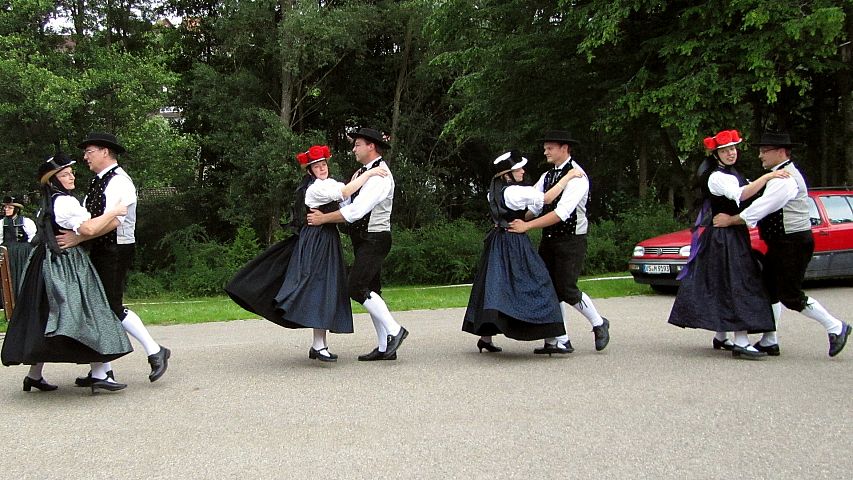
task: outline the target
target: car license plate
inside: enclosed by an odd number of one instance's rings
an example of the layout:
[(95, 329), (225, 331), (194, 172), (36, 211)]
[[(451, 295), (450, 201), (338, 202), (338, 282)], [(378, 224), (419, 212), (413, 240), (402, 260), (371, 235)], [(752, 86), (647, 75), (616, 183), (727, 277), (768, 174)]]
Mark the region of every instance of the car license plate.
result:
[(645, 265), (645, 273), (653, 274), (657, 274), (670, 273), (670, 265)]

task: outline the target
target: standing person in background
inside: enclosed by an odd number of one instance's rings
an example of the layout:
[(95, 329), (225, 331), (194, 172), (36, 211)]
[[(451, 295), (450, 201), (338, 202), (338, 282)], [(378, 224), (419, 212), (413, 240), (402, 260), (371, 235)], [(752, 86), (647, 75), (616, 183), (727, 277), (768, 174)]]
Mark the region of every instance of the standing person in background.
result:
[(492, 336), (499, 334), (518, 340), (534, 340), (565, 335), (565, 328), (556, 293), (541, 257), (537, 254), (527, 234), (509, 233), (506, 228), (513, 219), (525, 218), (531, 208), (541, 210), (543, 203), (550, 203), (574, 175), (568, 174), (546, 194), (530, 186), (523, 186), (526, 160), (516, 150), (499, 156), (493, 163), (493, 176), (488, 195), (489, 210), (494, 227), (486, 238), (462, 326), (462, 330), (480, 336), (477, 345), (478, 350), (496, 353), (503, 350), (492, 342)]
[(21, 213), (23, 206), (15, 197), (6, 195), (3, 201), (3, 207), (2, 228), (0, 228), (0, 245), (7, 247), (9, 268), (11, 274), (13, 298), (17, 297), (19, 285), (23, 276), (27, 259), (32, 249), (31, 243), (36, 235), (36, 225), (30, 218), (24, 217)]
[[(748, 227), (758, 226), (760, 236), (766, 243), (768, 248), (764, 258), (763, 280), (771, 301), (776, 324), (778, 327), (783, 305), (792, 310), (797, 311), (821, 324), (827, 333), (829, 342), (828, 356), (834, 357), (842, 351), (850, 334), (850, 325), (831, 315), (817, 300), (806, 295), (801, 288), (805, 273), (814, 251), (814, 240), (812, 235), (809, 208), (808, 188), (802, 175), (791, 159), (792, 148), (799, 145), (791, 142), (788, 133), (763, 133), (759, 146), (759, 158), (764, 169), (774, 171), (786, 170), (790, 176), (769, 181), (758, 199), (737, 215), (718, 213), (713, 220), (714, 226), (722, 228), (745, 223)], [(753, 346), (757, 349), (772, 356), (780, 355), (776, 331), (765, 333), (760, 341)]]
[[(587, 227), (586, 204), (588, 200), (590, 183), (585, 175), (570, 180), (554, 202), (543, 207), (539, 217), (528, 222), (518, 219), (510, 223), (509, 232), (523, 233), (532, 228), (543, 228), (539, 252), (548, 270), (560, 301), (564, 320), (568, 318), (567, 304), (583, 315), (591, 323), (597, 352), (605, 349), (609, 342), (609, 321), (600, 315), (588, 295), (580, 291), (577, 284), (587, 251)], [(566, 131), (548, 131), (541, 140), (547, 161), (555, 167), (542, 175), (535, 186), (541, 192), (545, 192), (554, 186), (572, 169), (583, 170), (574, 160), (571, 154), (573, 146), (580, 144)], [(546, 339), (543, 347), (535, 350), (535, 354), (572, 353), (574, 349), (567, 334)]]
[[(171, 351), (155, 342), (137, 314), (123, 306), (123, 297), (128, 274), (133, 264), (135, 253), (135, 233), (137, 198), (136, 189), (130, 177), (118, 164), (118, 155), (124, 153), (125, 149), (112, 134), (94, 132), (76, 146), (83, 150), (83, 157), (91, 171), (95, 173), (84, 200), (85, 208), (94, 216), (100, 216), (105, 211), (121, 203), (127, 205), (127, 214), (117, 217), (112, 229), (99, 235), (79, 235), (72, 232), (65, 232), (56, 238), (62, 248), (76, 245), (82, 241), (87, 241), (91, 259), (101, 279), (111, 307), (127, 332), (141, 343), (147, 355), (151, 370), (149, 376), (151, 382), (158, 380), (166, 371)], [(79, 386), (87, 386), (92, 380), (90, 375), (76, 379)]]
[[(326, 223), (347, 223), (355, 257), (348, 279), (348, 289), (350, 298), (363, 305), (372, 319), (377, 335), (377, 347), (370, 352), (358, 357), (358, 361), (396, 360), (396, 353), (403, 340), (408, 336), (408, 331), (395, 321), (381, 294), (381, 266), (390, 249), (392, 240), (390, 220), (395, 186), (393, 175), (373, 176), (351, 196), (351, 202), (334, 212), (326, 213), (313, 209), (307, 216), (307, 225), (322, 225)], [(381, 157), (390, 146), (379, 131), (369, 128), (361, 128), (348, 136), (353, 140), (353, 150), (356, 160), (363, 166), (352, 176), (353, 180), (371, 169), (388, 167)]]
[[(748, 229), (743, 224), (727, 228), (705, 227), (692, 244), (690, 257), (685, 268), (679, 276), (681, 282), (668, 322), (679, 327), (698, 328), (718, 332), (712, 343), (715, 349), (731, 350), (734, 357), (754, 359), (767, 355), (750, 346), (748, 332), (769, 332), (775, 329), (770, 302), (760, 282), (760, 267), (752, 251)], [(704, 138), (704, 145), (710, 156), (703, 165), (703, 170), (698, 177), (703, 203), (696, 226), (703, 226), (717, 213), (736, 214), (745, 208), (770, 179), (789, 175), (785, 172), (771, 172), (750, 183), (734, 168), (738, 158), (737, 146), (742, 140), (737, 130), (722, 130), (713, 137)], [(725, 337), (728, 331), (734, 332), (734, 344)]]

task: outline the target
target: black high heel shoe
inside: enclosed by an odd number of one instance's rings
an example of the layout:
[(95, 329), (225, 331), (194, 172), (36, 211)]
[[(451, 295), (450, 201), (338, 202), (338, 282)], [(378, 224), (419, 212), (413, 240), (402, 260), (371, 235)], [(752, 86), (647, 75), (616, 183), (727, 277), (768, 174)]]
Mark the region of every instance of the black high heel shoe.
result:
[(23, 391), (29, 392), (33, 386), (40, 391), (50, 391), (57, 390), (58, 386), (50, 384), (44, 381), (44, 377), (37, 380), (33, 379), (26, 375), (23, 381)]
[(126, 388), (127, 384), (111, 382), (106, 378), (104, 379), (94, 379), (93, 383), (90, 386), (92, 394), (99, 393), (95, 390), (119, 391)]
[[(312, 346), (309, 351), (309, 359), (316, 359), (325, 362), (336, 362), (338, 358), (338, 355), (330, 353), (327, 346), (319, 350), (315, 350)], [(321, 354), (320, 352), (324, 351), (325, 350), (328, 356)]]
[(722, 341), (718, 340), (715, 336), (713, 339), (713, 348), (716, 350), (723, 350), (732, 351), (735, 345), (727, 338), (726, 340)]
[(480, 338), (477, 343), (477, 347), (481, 354), (484, 349), (488, 352), (493, 353), (501, 352), (502, 348), (495, 345), (491, 342), (486, 342)]

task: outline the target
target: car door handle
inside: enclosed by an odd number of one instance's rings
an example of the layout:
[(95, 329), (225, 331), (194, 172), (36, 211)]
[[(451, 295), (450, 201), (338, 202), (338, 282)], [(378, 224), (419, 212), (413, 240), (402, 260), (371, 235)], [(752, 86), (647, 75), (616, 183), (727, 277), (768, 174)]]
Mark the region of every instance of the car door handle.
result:
[(819, 235), (824, 236), (828, 236), (831, 234), (827, 231), (821, 231), (820, 230)]

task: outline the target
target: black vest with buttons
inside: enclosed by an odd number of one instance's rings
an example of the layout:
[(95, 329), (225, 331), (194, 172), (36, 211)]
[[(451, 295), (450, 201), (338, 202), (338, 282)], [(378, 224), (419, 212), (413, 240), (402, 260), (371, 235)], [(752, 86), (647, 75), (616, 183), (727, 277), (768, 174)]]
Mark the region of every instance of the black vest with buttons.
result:
[[(367, 232), (370, 222), (371, 212), (368, 212), (365, 216), (349, 225), (349, 232)], [(358, 178), (368, 170), (379, 167), (381, 163), (382, 159), (380, 158), (373, 162), (370, 166), (364, 166), (359, 169), (355, 178)], [(354, 201), (360, 192), (360, 187), (359, 190), (355, 192), (351, 195), (351, 201)]]
[[(89, 212), (93, 218), (103, 215), (105, 211), (106, 203), (105, 191), (111, 179), (117, 175), (118, 164), (102, 176), (97, 175), (92, 179), (85, 201), (85, 207)], [(88, 246), (92, 248), (99, 247), (105, 247), (117, 244), (117, 232), (115, 229), (108, 233), (88, 241)]]
[(15, 242), (20, 243), (25, 243), (30, 240), (23, 227), (23, 218), (19, 215), (14, 218), (4, 217), (2, 221), (3, 223), (3, 244)]
[[(571, 236), (576, 234), (577, 222), (577, 210), (574, 210), (567, 219), (547, 227), (543, 228), (543, 238), (555, 238)], [(567, 172), (573, 168), (573, 164), (570, 159), (560, 170), (555, 168), (548, 171), (545, 176), (543, 192), (546, 192), (556, 184)], [(563, 194), (563, 191), (551, 203), (543, 206), (542, 215), (544, 215), (555, 210)]]

